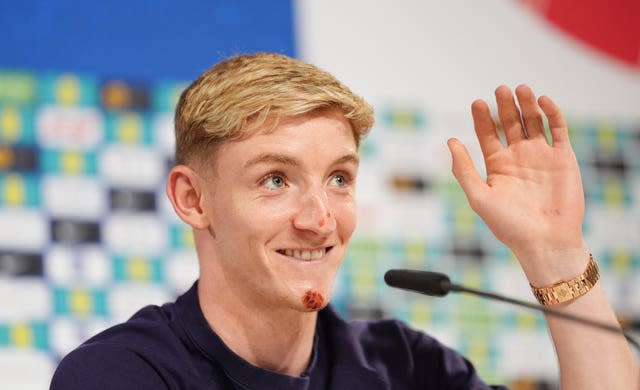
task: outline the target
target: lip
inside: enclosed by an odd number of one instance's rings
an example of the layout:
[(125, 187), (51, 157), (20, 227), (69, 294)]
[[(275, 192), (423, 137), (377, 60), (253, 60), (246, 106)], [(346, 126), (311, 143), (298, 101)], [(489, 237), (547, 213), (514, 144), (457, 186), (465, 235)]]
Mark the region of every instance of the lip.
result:
[(276, 251), (281, 255), (299, 261), (308, 262), (317, 261), (323, 259), (333, 248), (333, 246), (325, 246), (327, 247), (313, 248), (293, 248), (281, 249)]

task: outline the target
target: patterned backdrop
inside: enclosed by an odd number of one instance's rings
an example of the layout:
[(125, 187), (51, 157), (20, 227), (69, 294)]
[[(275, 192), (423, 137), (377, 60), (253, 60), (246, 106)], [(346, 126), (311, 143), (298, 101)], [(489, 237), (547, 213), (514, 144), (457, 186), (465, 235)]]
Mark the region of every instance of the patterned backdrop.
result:
[[(114, 322), (123, 321), (143, 305), (172, 300), (196, 279), (197, 268), (191, 232), (174, 214), (164, 194), (164, 177), (172, 158), (172, 109), (185, 83), (152, 82), (144, 84), (87, 75), (0, 70), (0, 384), (25, 383), (25, 377), (45, 388), (57, 360), (80, 342)], [(450, 172), (449, 158), (440, 141), (467, 120), (468, 113), (435, 114), (423, 106), (377, 104), (377, 125), (361, 147), (362, 163), (359, 184), (359, 227), (339, 276), (333, 303), (349, 318), (398, 317), (437, 336), (471, 358), (487, 381), (511, 383), (514, 388), (543, 388), (557, 379), (553, 350), (541, 315), (472, 297), (450, 296), (442, 300), (386, 288), (382, 276), (388, 268), (431, 269), (447, 273), (457, 282), (531, 300), (531, 296), (516, 260), (492, 235), (470, 208)], [(571, 136), (582, 168), (587, 200), (586, 237), (602, 269), (603, 283), (621, 319), (632, 325), (640, 322), (640, 200), (640, 124), (576, 119), (571, 122)]]

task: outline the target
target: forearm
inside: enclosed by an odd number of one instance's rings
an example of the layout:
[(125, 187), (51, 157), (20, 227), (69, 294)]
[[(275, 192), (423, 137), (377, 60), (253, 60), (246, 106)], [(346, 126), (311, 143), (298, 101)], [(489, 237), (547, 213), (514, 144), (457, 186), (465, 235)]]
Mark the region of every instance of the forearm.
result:
[[(622, 334), (616, 334), (552, 316), (547, 316), (547, 320), (558, 358), (560, 369), (560, 381), (564, 390), (581, 389), (628, 389), (639, 388), (640, 382), (640, 375), (637, 363), (626, 339)], [(564, 312), (614, 326), (619, 326), (616, 317), (606, 298), (605, 293), (599, 281), (589, 292), (571, 301), (552, 306)], [(585, 257), (584, 252), (575, 259), (576, 264), (580, 263)], [(537, 275), (530, 275), (530, 279), (536, 279)], [(567, 278), (559, 276), (555, 281)]]

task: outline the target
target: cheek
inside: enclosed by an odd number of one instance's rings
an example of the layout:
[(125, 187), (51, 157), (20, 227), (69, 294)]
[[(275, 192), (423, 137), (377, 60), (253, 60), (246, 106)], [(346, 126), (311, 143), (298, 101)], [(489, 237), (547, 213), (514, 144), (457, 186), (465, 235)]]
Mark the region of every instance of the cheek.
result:
[(356, 225), (356, 209), (354, 201), (345, 202), (339, 203), (334, 207), (334, 212), (337, 223), (342, 234), (350, 237), (355, 229)]
[(274, 196), (263, 197), (252, 202), (252, 210), (249, 214), (252, 221), (251, 223), (255, 225), (255, 222), (258, 218), (266, 220), (275, 221), (289, 220), (299, 206), (299, 200), (301, 195), (295, 191), (288, 191), (287, 193)]

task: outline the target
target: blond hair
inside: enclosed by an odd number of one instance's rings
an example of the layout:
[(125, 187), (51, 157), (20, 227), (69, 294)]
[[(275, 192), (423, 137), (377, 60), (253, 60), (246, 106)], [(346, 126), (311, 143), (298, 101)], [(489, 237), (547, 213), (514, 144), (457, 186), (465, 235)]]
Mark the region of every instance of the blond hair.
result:
[(374, 122), (372, 107), (330, 74), (312, 65), (280, 54), (270, 53), (257, 53), (230, 57), (202, 73), (181, 95), (175, 111), (176, 164), (187, 164), (202, 161), (207, 154), (213, 152), (213, 147), (227, 140), (241, 139), (262, 126), (268, 120), (276, 125), (279, 118), (295, 116), (325, 109), (336, 108), (342, 111), (351, 124), (356, 144), (368, 133)]

